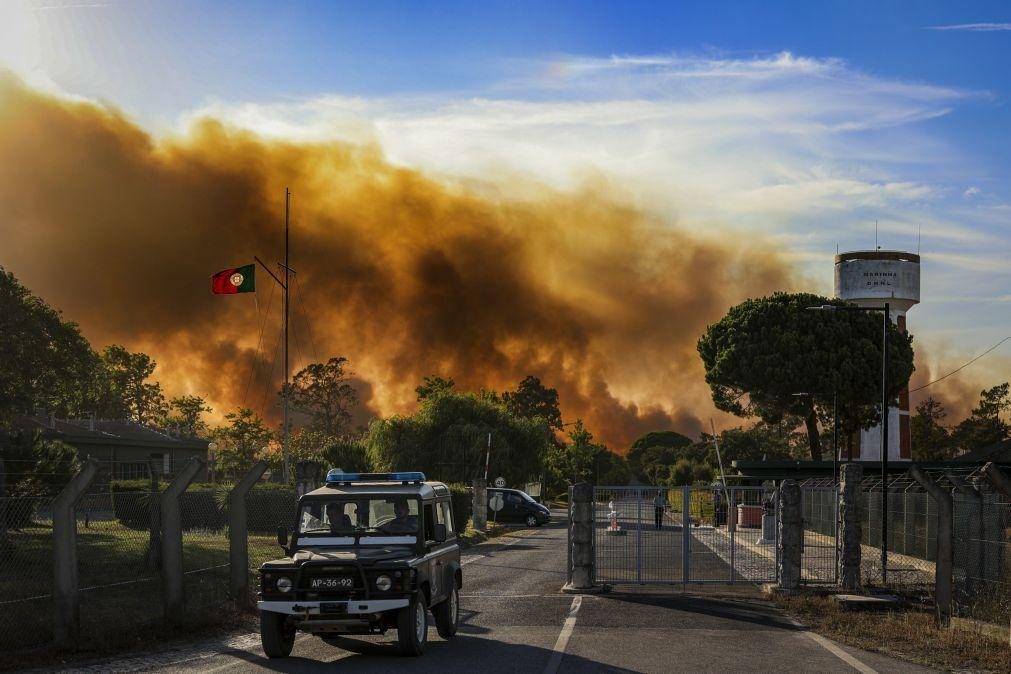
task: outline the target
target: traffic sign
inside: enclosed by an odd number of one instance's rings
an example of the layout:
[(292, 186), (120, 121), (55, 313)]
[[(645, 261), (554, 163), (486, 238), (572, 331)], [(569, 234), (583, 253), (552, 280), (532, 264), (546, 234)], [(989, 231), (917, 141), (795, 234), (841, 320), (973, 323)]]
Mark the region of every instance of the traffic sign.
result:
[(506, 482), (504, 478), (500, 476), (495, 479), (494, 482), (495, 487), (500, 488), (502, 488), (506, 486)]
[(495, 493), (489, 500), (489, 507), (496, 513), (501, 510), (504, 506), (504, 499), (502, 493)]

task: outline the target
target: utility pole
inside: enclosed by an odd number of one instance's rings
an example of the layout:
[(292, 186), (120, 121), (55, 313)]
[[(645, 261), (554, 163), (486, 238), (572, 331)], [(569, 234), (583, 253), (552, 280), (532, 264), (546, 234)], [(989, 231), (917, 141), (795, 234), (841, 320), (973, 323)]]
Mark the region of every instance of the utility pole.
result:
[(882, 348), (882, 387), (881, 464), (882, 496), (881, 537), (881, 550), (882, 584), (887, 584), (888, 530), (888, 441), (889, 419), (888, 372), (888, 329), (890, 321), (890, 303), (884, 302)]
[(485, 464), (484, 473), (484, 479), (487, 484), (489, 467), (491, 446), (492, 437), (492, 433), (489, 431), (487, 438), (486, 460)]

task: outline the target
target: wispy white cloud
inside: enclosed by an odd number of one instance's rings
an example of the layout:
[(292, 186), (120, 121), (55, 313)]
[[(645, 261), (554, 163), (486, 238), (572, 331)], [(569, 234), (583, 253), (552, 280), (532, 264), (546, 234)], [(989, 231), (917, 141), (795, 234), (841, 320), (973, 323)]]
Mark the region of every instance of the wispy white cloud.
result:
[(1011, 23), (969, 23), (967, 24), (941, 25), (927, 27), (931, 30), (946, 31), (992, 32), (997, 31), (1011, 31)]
[[(516, 197), (532, 184), (570, 190), (592, 182), (605, 182), (636, 205), (680, 226), (715, 235), (746, 236), (752, 232), (778, 244), (819, 292), (831, 291), (831, 260), (836, 248), (872, 248), (878, 219), (882, 246), (916, 250), (923, 242), (925, 296), (968, 287), (996, 297), (1011, 293), (1005, 260), (993, 252), (1011, 247), (1002, 195), (974, 186), (994, 184), (967, 152), (921, 123), (986, 98), (987, 93), (873, 76), (837, 59), (815, 59), (785, 53), (749, 59), (671, 55), (628, 55), (600, 58), (563, 57), (514, 63), (513, 76), (474, 95), (445, 94), (387, 98), (356, 98), (328, 95), (306, 100), (237, 105), (221, 101), (188, 115), (185, 124), (206, 113), (270, 135), (317, 140), (336, 138), (378, 143), (393, 160)], [(972, 303), (936, 310), (917, 308), (927, 334), (952, 320), (953, 312), (972, 312)]]

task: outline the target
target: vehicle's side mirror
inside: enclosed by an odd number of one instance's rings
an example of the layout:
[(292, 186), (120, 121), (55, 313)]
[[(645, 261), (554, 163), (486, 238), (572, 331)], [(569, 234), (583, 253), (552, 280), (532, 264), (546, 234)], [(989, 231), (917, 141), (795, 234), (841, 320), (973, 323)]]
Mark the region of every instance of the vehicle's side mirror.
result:
[(434, 525), (434, 539), (437, 543), (441, 543), (447, 541), (447, 529), (445, 524), (438, 524), (438, 523)]
[(277, 541), (280, 546), (285, 547), (288, 545), (289, 534), (287, 529), (284, 527), (279, 527), (277, 533)]

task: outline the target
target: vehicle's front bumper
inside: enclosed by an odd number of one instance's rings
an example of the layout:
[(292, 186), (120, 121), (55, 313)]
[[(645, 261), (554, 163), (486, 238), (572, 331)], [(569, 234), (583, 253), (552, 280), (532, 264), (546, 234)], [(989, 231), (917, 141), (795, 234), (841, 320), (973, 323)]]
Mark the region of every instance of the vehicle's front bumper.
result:
[(274, 600), (257, 602), (258, 610), (267, 611), (296, 616), (305, 618), (322, 615), (320, 605), (324, 604), (331, 606), (338, 604), (346, 604), (346, 615), (352, 616), (376, 614), (391, 610), (399, 609), (408, 606), (410, 602), (409, 597), (402, 598), (357, 600), (345, 601), (278, 601)]

